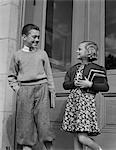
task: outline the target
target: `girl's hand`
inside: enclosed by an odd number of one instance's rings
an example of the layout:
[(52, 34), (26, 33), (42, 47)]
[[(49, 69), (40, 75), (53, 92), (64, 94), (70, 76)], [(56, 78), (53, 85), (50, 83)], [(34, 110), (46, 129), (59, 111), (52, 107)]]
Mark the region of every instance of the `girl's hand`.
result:
[(85, 77), (85, 80), (79, 80), (75, 82), (75, 86), (77, 86), (81, 88), (88, 88), (89, 87), (90, 88), (91, 87), (93, 83), (90, 81)]

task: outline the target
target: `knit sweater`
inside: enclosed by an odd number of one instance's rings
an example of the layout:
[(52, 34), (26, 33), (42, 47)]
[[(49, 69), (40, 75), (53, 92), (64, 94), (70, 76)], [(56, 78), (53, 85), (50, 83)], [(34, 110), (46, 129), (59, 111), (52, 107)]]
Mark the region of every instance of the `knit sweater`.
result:
[[(65, 76), (65, 79), (63, 83), (63, 86), (65, 90), (70, 90), (78, 88), (79, 87), (75, 86), (74, 81), (75, 76), (78, 68), (80, 67), (81, 63), (77, 63), (79, 64), (76, 64), (70, 68), (67, 72)], [(84, 92), (88, 92), (94, 94), (98, 93), (99, 92), (107, 92), (109, 89), (108, 81), (107, 78), (107, 74), (103, 81), (99, 80), (100, 81), (93, 80), (93, 82), (92, 87), (88, 88), (86, 88), (80, 89)], [(106, 71), (104, 67), (98, 65), (96, 64), (92, 63), (90, 64), (89, 65), (90, 66), (96, 66), (96, 68), (99, 66), (99, 69), (100, 67), (102, 71), (103, 69), (106, 74)], [(88, 65), (86, 65), (85, 64), (84, 71), (85, 69)]]
[(43, 50), (31, 51), (29, 52), (23, 51), (23, 49), (20, 50), (14, 53), (11, 59), (10, 68), (9, 66), (8, 80), (11, 87), (12, 88), (16, 91), (19, 89), (20, 85), (20, 84), (25, 85), (34, 85), (44, 83), (46, 83), (47, 81), (48, 85), (49, 91), (53, 92), (55, 91), (54, 86), (53, 78), (51, 69), (48, 56), (46, 52)]

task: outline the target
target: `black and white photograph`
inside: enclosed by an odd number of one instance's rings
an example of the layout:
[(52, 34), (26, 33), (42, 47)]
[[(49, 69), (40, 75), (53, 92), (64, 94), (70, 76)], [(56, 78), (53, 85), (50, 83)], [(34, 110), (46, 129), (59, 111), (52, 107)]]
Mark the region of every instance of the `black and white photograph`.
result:
[(116, 150), (116, 0), (0, 0), (0, 84), (0, 150)]

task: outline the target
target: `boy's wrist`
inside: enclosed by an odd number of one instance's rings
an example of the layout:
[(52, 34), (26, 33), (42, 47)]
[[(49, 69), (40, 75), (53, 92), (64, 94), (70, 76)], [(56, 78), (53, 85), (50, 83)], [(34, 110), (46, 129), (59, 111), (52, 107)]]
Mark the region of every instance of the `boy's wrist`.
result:
[(21, 86), (17, 85), (13, 87), (13, 90), (17, 93), (20, 88), (20, 87)]

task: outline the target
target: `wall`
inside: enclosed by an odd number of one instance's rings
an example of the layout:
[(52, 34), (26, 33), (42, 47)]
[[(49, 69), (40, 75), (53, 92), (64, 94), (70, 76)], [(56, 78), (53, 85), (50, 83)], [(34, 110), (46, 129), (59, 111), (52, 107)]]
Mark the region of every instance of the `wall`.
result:
[(12, 54), (17, 48), (17, 44), (18, 34), (17, 34), (19, 30), (18, 25), (20, 24), (20, 20), (19, 11), (21, 10), (20, 6), (20, 1), (18, 0), (0, 0), (0, 150), (7, 150), (9, 147), (10, 149), (8, 150), (11, 150), (11, 149), (7, 135), (7, 130), (6, 126), (8, 125), (8, 129), (10, 129), (10, 125), (7, 124), (7, 120), (8, 120), (10, 114), (12, 114), (15, 109), (14, 100), (14, 95), (11, 89), (9, 88), (7, 80), (7, 75), (9, 63)]

